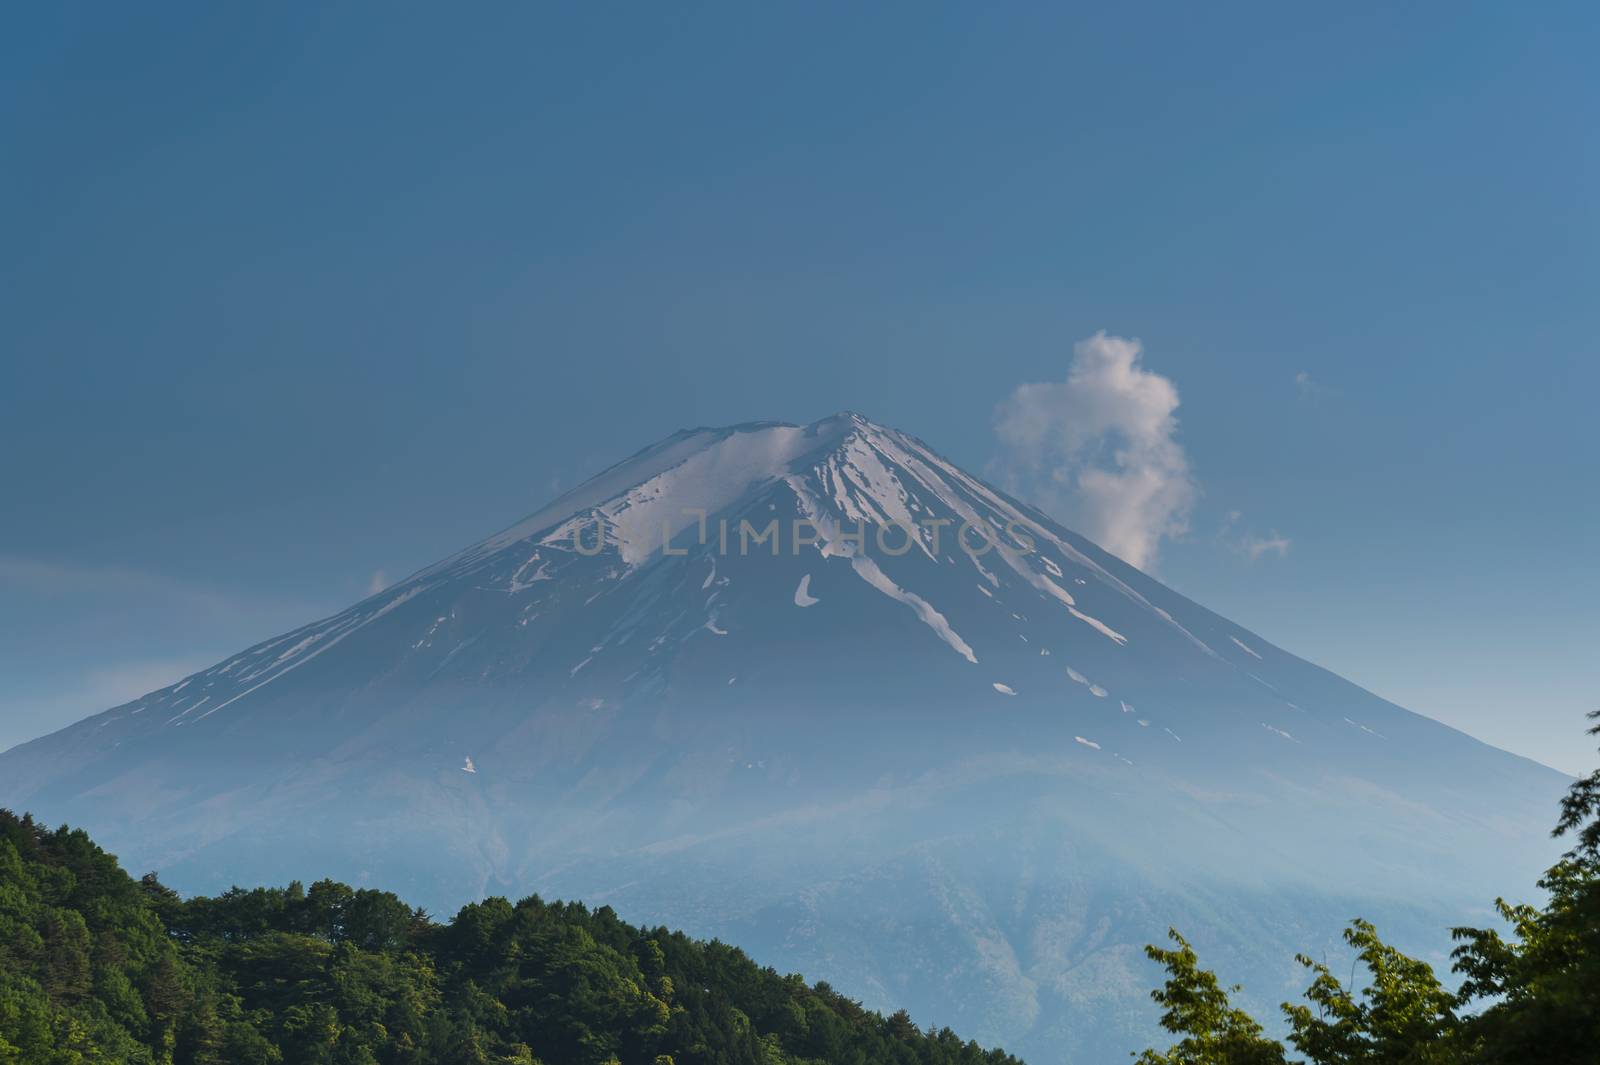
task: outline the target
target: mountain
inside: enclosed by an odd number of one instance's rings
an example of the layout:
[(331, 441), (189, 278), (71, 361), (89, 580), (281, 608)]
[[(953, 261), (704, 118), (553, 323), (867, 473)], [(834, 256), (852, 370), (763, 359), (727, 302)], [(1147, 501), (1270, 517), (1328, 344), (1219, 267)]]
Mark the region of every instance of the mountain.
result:
[(1333, 950), (1339, 924), (1360, 913), (1402, 946), (1442, 959), (1446, 925), (1482, 916), (1489, 900), (1528, 881), (1553, 854), (1545, 834), (1567, 778), (1386, 702), (1203, 608), (943, 458), (919, 439), (846, 412), (807, 426), (765, 423), (681, 432), (612, 467), (519, 523), (338, 614), (261, 644), (172, 686), (0, 755), (0, 804), (84, 826), (131, 865), (188, 891), (325, 876), (380, 885), (441, 912), (487, 894), (536, 892), (614, 906), (629, 919), (737, 941), (762, 962), (829, 981), (843, 992), (1043, 1062), (1110, 1060), (1152, 1039), (1155, 1013), (1143, 995), (1157, 977), (1138, 949), (1177, 924), (1228, 977), (1269, 1005), (1299, 992), (1293, 952)]

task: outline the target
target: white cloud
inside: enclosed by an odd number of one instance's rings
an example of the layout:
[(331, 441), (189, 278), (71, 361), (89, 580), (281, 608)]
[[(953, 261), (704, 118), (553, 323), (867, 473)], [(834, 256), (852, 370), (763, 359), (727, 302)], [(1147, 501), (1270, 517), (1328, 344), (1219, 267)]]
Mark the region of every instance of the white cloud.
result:
[(1141, 342), (1101, 332), (1077, 343), (1064, 382), (1020, 384), (997, 410), (995, 428), (1006, 451), (1002, 469), (1009, 488), (1035, 501), (1108, 550), (1141, 569), (1154, 566), (1162, 540), (1183, 535), (1198, 490), (1183, 449), (1176, 439), (1179, 395), (1171, 380), (1140, 366)]
[(1315, 379), (1307, 371), (1301, 370), (1294, 375), (1294, 382), (1298, 393), (1301, 398), (1307, 400), (1314, 400), (1324, 398), (1337, 398), (1337, 394), (1334, 389), (1322, 382)]
[(1252, 561), (1269, 554), (1274, 554), (1279, 557), (1285, 557), (1289, 552), (1292, 542), (1289, 538), (1281, 536), (1274, 531), (1265, 537), (1246, 536), (1241, 542), (1241, 548)]
[(390, 586), (390, 582), (384, 570), (380, 568), (374, 571), (369, 578), (367, 586), (367, 596), (378, 594)]
[(1242, 512), (1234, 510), (1228, 512), (1216, 538), (1218, 544), (1255, 561), (1267, 555), (1275, 555), (1280, 558), (1287, 556), (1292, 546), (1292, 540), (1279, 534), (1274, 528), (1265, 537), (1249, 532), (1239, 532), (1238, 528), (1243, 518)]

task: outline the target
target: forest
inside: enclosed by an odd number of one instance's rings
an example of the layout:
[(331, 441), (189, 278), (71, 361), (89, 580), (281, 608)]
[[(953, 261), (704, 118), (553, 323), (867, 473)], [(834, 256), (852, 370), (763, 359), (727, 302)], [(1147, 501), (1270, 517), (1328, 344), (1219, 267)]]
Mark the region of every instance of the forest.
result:
[(1015, 1058), (957, 1038), (949, 1029), (922, 1032), (903, 1011), (884, 1018), (829, 988), (759, 966), (733, 946), (625, 924), (611, 909), (540, 900), (492, 898), (464, 907), (446, 924), (386, 893), (325, 881), (183, 899), (151, 875), (135, 881), (81, 830), (45, 828), (27, 817), (0, 810), (0, 1065), (75, 1065), (98, 1062), (192, 1065), (405, 1065), (409, 1063), (524, 1065), (733, 1065), (1020, 1065)]

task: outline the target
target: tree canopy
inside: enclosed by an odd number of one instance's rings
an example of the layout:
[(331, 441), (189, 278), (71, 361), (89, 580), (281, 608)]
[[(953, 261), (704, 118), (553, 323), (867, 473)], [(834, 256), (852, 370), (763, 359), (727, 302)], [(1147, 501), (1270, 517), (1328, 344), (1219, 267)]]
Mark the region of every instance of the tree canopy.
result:
[(76, 1065), (99, 1062), (187, 1065), (410, 1065), (414, 1063), (533, 1065), (1021, 1065), (1014, 1058), (960, 1039), (949, 1030), (921, 1031), (903, 1011), (886, 1019), (827, 987), (760, 967), (733, 946), (625, 924), (612, 910), (569, 903), (492, 898), (466, 906), (449, 923), (438, 923), (390, 893), (325, 881), (183, 899), (150, 875), (134, 881), (82, 831), (47, 828), (0, 810), (0, 1065)]

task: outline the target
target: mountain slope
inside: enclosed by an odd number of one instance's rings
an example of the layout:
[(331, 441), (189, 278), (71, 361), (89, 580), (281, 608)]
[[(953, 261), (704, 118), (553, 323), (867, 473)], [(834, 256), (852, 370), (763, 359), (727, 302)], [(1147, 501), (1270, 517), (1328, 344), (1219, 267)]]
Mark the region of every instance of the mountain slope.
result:
[(945, 460), (916, 438), (844, 413), (808, 426), (758, 424), (683, 432), (636, 454), (516, 525), (337, 615), (259, 645), (171, 687), (0, 755), (0, 802), (83, 824), (132, 861), (190, 890), (328, 874), (382, 882), (436, 909), (490, 892), (534, 890), (617, 905), (636, 920), (661, 920), (764, 947), (763, 956), (883, 1005), (904, 1000), (917, 1016), (1047, 1061), (1125, 1052), (1149, 1025), (1137, 948), (1175, 922), (1264, 982), (1289, 978), (1282, 961), (1356, 911), (1420, 929), (1442, 927), (1544, 865), (1543, 828), (1565, 778), (1385, 702), (1207, 611)]

